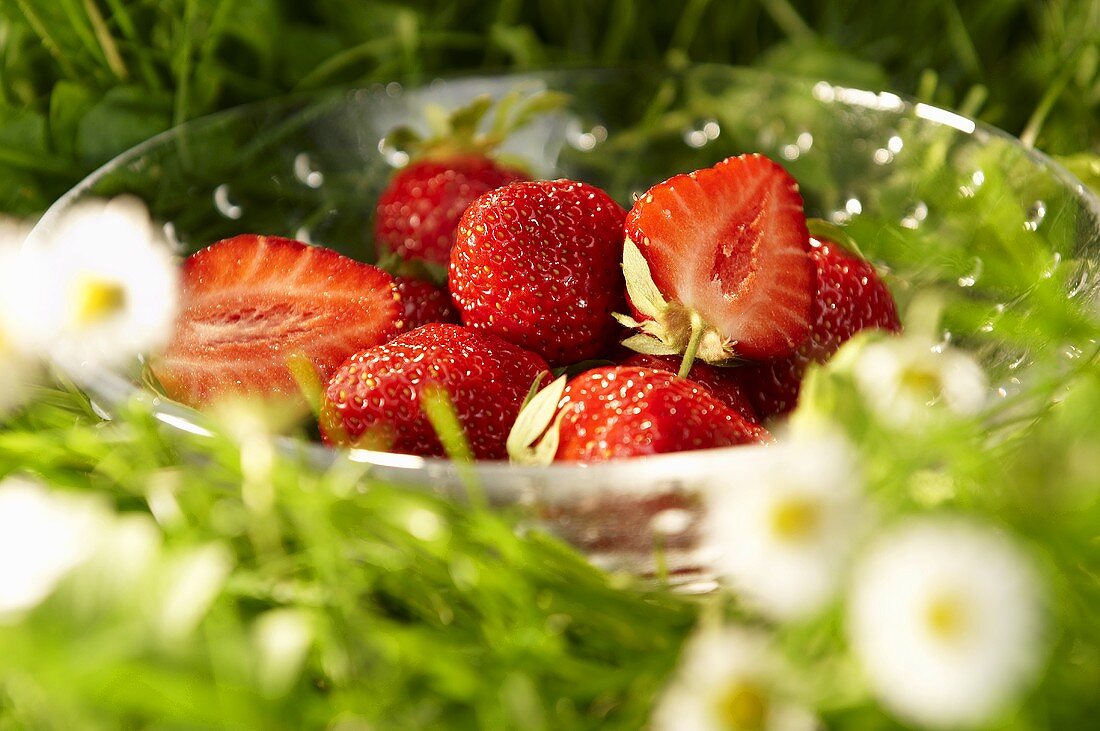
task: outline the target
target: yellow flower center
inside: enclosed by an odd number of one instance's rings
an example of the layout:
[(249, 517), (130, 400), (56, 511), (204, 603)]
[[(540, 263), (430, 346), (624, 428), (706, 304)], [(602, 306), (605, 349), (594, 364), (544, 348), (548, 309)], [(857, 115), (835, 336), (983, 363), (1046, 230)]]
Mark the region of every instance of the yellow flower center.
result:
[(753, 731), (764, 728), (768, 713), (768, 698), (766, 692), (758, 685), (750, 681), (738, 680), (718, 700), (717, 716), (719, 720), (725, 728), (738, 731)]
[(76, 284), (75, 309), (76, 322), (80, 325), (85, 326), (99, 322), (106, 319), (122, 310), (126, 303), (126, 293), (124, 289), (119, 283), (91, 276), (85, 276)]
[(936, 398), (941, 394), (943, 384), (939, 373), (934, 369), (917, 366), (909, 366), (902, 371), (900, 378), (900, 384), (905, 391), (916, 394), (925, 395), (929, 401)]
[(953, 594), (944, 593), (931, 599), (925, 609), (925, 621), (934, 637), (944, 641), (953, 641), (958, 639), (964, 632), (968, 623), (968, 613), (965, 605), (961, 598)]
[(821, 518), (819, 505), (814, 501), (801, 497), (790, 497), (778, 503), (773, 509), (771, 515), (771, 526), (774, 534), (786, 541), (794, 542), (808, 539), (817, 531)]

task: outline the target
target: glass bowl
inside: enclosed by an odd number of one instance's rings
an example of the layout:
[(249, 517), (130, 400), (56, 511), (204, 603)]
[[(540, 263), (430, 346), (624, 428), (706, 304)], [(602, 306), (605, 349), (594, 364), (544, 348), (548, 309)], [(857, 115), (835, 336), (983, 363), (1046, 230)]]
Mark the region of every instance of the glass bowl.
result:
[[(915, 292), (930, 288), (949, 293), (944, 337), (979, 355), (999, 396), (1028, 386), (1019, 376), (1028, 350), (961, 315), (952, 319), (953, 305), (984, 305), (1027, 315), (1028, 307), (1041, 306), (1001, 265), (1017, 251), (1046, 273), (1057, 269), (1066, 296), (1092, 300), (1100, 289), (1094, 271), (1100, 238), (1100, 203), (1057, 164), (1004, 133), (943, 109), (876, 92), (722, 66), (695, 66), (680, 72), (578, 70), (447, 79), (408, 89), (399, 83), (243, 107), (189, 123), (128, 151), (90, 176), (48, 210), (25, 245), (33, 246), (69, 208), (83, 199), (130, 194), (144, 200), (182, 256), (227, 236), (248, 232), (282, 235), (326, 245), (359, 259), (372, 260), (371, 218), (375, 200), (403, 156), (386, 138), (400, 124), (427, 129), (428, 109), (460, 107), (478, 95), (557, 90), (570, 95), (566, 107), (542, 117), (509, 139), (502, 153), (523, 158), (538, 176), (579, 178), (599, 185), (628, 207), (633, 195), (676, 173), (704, 167), (730, 155), (757, 150), (783, 163), (800, 182), (808, 213), (846, 227), (867, 254), (894, 272), (890, 282), (902, 310)], [(705, 586), (712, 553), (699, 532), (702, 488), (736, 478), (739, 461), (761, 447), (735, 447), (584, 466), (515, 467), (504, 463), (478, 463), (471, 472), (494, 503), (527, 505), (534, 515), (601, 565), (645, 574), (661, 563), (675, 580)], [(369, 465), (370, 478), (461, 495), (465, 473), (449, 461), (359, 450), (339, 451), (288, 437), (281, 446), (323, 466), (345, 459)], [(128, 398), (148, 399), (158, 419), (170, 428), (209, 434), (202, 414), (143, 390), (137, 362), (130, 374), (104, 373), (82, 384), (106, 414)]]

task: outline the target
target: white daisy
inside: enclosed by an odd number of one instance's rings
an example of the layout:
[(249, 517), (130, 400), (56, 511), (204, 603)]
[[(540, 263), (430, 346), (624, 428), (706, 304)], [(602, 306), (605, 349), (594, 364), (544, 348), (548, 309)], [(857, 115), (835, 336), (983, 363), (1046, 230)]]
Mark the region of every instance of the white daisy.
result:
[(760, 632), (738, 627), (722, 627), (699, 631), (685, 646), (676, 674), (656, 706), (651, 725), (657, 731), (808, 731), (819, 726), (815, 717), (791, 700), (789, 693), (781, 684), (783, 666), (772, 651), (767, 636)]
[(742, 455), (736, 472), (720, 483), (711, 484), (705, 494), (707, 505), (704, 527), (708, 544), (719, 552), (714, 566), (746, 601), (775, 619), (801, 619), (821, 608), (835, 595), (844, 566), (859, 535), (862, 511), (862, 482), (854, 448), (840, 435), (792, 435), (791, 439)]
[(143, 203), (133, 198), (118, 198), (108, 201), (90, 201), (79, 204), (47, 230), (35, 234), (22, 251), (2, 294), (9, 335), (23, 348), (40, 354), (77, 376), (123, 365), (138, 354), (158, 348), (168, 340), (178, 304), (178, 273), (161, 229), (155, 225)]
[(49, 595), (65, 575), (92, 555), (95, 540), (107, 518), (106, 510), (97, 502), (84, 497), (49, 490), (37, 483), (17, 478), (9, 478), (0, 483), (0, 622), (34, 607)]
[(856, 383), (865, 399), (884, 421), (898, 427), (917, 426), (929, 419), (932, 408), (944, 408), (955, 415), (970, 416), (980, 411), (987, 401), (988, 385), (984, 371), (970, 355), (951, 347), (939, 347), (919, 337), (885, 339), (865, 345), (859, 352), (853, 367)]
[(908, 722), (939, 728), (978, 725), (988, 720), (1025, 688), (1040, 666), (1042, 632), (1040, 592), (1026, 556), (1003, 533), (958, 519), (924, 519), (910, 521), (879, 539), (856, 569), (850, 601), (849, 630), (853, 647), (874, 690), (884, 706)]

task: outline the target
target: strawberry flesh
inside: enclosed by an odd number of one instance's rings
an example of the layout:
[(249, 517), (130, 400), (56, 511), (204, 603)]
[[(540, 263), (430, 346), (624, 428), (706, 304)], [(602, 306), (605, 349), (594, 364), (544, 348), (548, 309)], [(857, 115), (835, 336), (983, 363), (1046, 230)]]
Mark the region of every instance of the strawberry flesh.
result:
[(394, 337), (401, 328), (401, 308), (391, 276), (375, 267), (346, 258), (333, 251), (284, 238), (247, 234), (220, 241), (188, 258), (183, 267), (181, 310), (169, 348), (150, 365), (169, 397), (191, 406), (201, 406), (228, 395), (300, 397), (298, 385), (286, 363), (289, 355), (304, 354), (325, 379), (352, 353)]
[(816, 269), (816, 286), (812, 312), (812, 329), (809, 337), (792, 356), (733, 369), (761, 417), (786, 414), (796, 405), (805, 372), (812, 363), (825, 363), (845, 341), (861, 330), (875, 328), (891, 332), (900, 332), (901, 325), (893, 297), (871, 264), (832, 241), (812, 239), (810, 255)]
[(360, 444), (366, 436), (376, 445), (381, 440), (391, 451), (424, 456), (443, 456), (444, 450), (421, 408), (420, 399), (425, 386), (432, 383), (445, 387), (472, 450), (477, 459), (502, 459), (506, 457), (506, 439), (533, 381), (548, 369), (544, 359), (493, 335), (450, 324), (429, 324), (353, 356), (335, 374), (328, 384), (320, 422), (321, 432), (327, 443), (345, 446)]
[(731, 342), (734, 355), (746, 358), (780, 357), (792, 353), (808, 335), (814, 269), (808, 255), (809, 236), (798, 185), (781, 166), (761, 155), (745, 155), (724, 160), (711, 168), (673, 177), (642, 194), (626, 218), (626, 233), (647, 259), (653, 279), (663, 296), (699, 313), (703, 320)]
[(560, 440), (555, 459), (559, 461), (595, 462), (665, 453), (770, 441), (768, 432), (721, 402), (702, 386), (663, 370), (629, 366), (596, 368), (577, 376), (567, 385), (561, 401)]

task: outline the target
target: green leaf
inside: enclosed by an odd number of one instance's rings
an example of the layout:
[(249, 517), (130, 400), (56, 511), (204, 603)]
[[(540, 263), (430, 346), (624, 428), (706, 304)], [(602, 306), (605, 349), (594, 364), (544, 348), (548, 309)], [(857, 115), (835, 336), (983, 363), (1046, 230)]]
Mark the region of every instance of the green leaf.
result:
[(668, 308), (668, 304), (654, 281), (647, 261), (635, 243), (628, 236), (625, 241), (622, 266), (628, 295), (633, 306), (641, 313), (655, 319), (660, 318)]
[(548, 464), (552, 461), (558, 445), (558, 431), (550, 427), (558, 413), (558, 406), (569, 378), (563, 374), (543, 390), (534, 395), (518, 415), (507, 439), (507, 450), (512, 461), (521, 464)]

